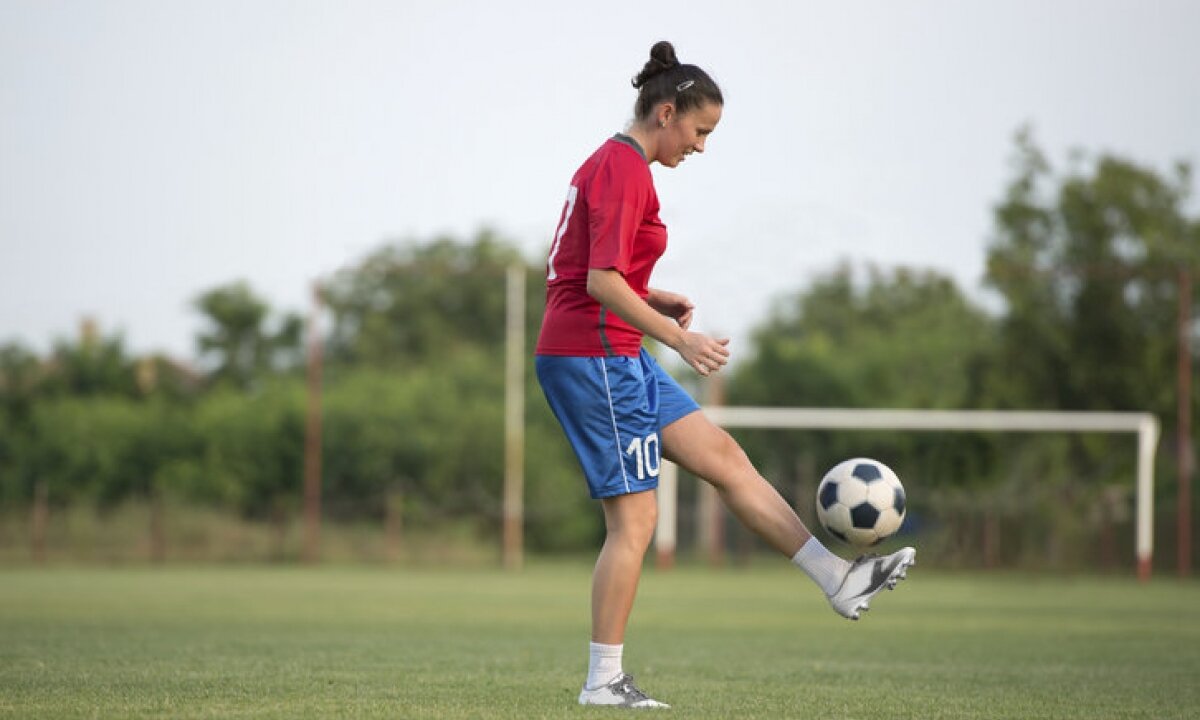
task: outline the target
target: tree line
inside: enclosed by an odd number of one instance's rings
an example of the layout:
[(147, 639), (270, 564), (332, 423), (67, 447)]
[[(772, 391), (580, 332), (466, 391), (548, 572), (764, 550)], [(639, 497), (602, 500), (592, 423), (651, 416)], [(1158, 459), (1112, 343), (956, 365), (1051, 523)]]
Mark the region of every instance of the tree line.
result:
[[(1122, 410), (1154, 412), (1164, 425), (1164, 457), (1170, 457), (1176, 406), (1176, 360), (1181, 340), (1196, 343), (1196, 326), (1177, 333), (1180, 271), (1200, 268), (1200, 220), (1189, 214), (1190, 174), (1183, 164), (1166, 174), (1119, 157), (1073, 158), (1065, 170), (1054, 168), (1026, 133), (1016, 142), (1012, 176), (995, 208), (983, 282), (1000, 299), (1000, 310), (980, 308), (950, 277), (931, 270), (840, 266), (778, 301), (756, 328), (746, 357), (723, 374), (729, 403), (789, 406)], [(299, 510), (305, 418), (305, 324), (300, 314), (276, 311), (246, 283), (235, 282), (199, 293), (193, 307), (204, 319), (194, 365), (160, 355), (134, 356), (119, 337), (90, 326), (41, 355), (14, 340), (0, 346), (0, 508), (27, 508), (40, 492), (52, 507), (83, 503), (104, 507), (134, 499), (168, 498), (220, 507), (253, 518), (285, 517)], [(544, 301), (543, 268), (522, 258), (514, 243), (486, 230), (467, 240), (447, 237), (387, 244), (320, 284), (325, 313), (322, 437), (323, 507), (331, 518), (376, 520), (399, 511), (407, 527), (465, 518), (487, 534), (499, 528), (503, 447), (504, 274), (513, 262), (527, 267), (527, 344), (531, 354)], [(919, 485), (913, 520), (945, 535), (948, 548), (975, 548), (994, 532), (1017, 538), (1000, 562), (1094, 545), (1097, 528), (1119, 526), (1135, 458), (1108, 438), (1083, 435), (1034, 438), (954, 434), (739, 432), (756, 462), (796, 500), (819, 471), (852, 454), (885, 458), (910, 485)], [(526, 493), (527, 539), (534, 550), (570, 550), (594, 544), (601, 520), (580, 485), (578, 467), (529, 372), (527, 376)], [(1170, 483), (1159, 482), (1162, 509), (1171, 509)], [(1160, 479), (1173, 479), (1173, 464), (1160, 461)], [(703, 382), (687, 377), (703, 399)]]

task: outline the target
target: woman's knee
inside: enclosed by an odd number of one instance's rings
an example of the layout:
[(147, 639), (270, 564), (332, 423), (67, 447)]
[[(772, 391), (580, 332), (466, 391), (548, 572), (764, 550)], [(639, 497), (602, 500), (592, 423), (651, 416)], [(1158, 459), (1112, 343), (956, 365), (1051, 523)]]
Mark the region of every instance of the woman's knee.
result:
[(696, 414), (667, 427), (665, 448), (670, 458), (691, 472), (718, 487), (724, 486), (751, 467), (748, 459), (741, 447), (729, 433), (700, 414)]
[(647, 547), (656, 528), (658, 511), (656, 499), (654, 493), (640, 493), (636, 495), (629, 495), (605, 504), (605, 514), (607, 533), (610, 538), (637, 547)]
[(657, 520), (657, 508), (634, 517), (625, 517), (619, 522), (609, 522), (607, 528), (607, 535), (609, 539), (637, 548), (643, 548), (648, 547), (656, 528)]

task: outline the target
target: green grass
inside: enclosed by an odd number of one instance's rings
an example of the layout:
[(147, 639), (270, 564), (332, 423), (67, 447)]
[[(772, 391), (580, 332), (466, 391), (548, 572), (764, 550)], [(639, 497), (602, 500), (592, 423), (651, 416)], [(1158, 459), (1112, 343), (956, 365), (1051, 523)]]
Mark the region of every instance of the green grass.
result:
[[(377, 568), (181, 568), (0, 570), (0, 717), (264, 717), (513, 718), (613, 716), (614, 711), (573, 706), (586, 664), (588, 568), (582, 565), (540, 565), (513, 576), (491, 571), (421, 571)], [(944, 574), (916, 568), (897, 592), (882, 595), (862, 622), (837, 619), (808, 581), (787, 566), (737, 571), (689, 569), (645, 575), (627, 641), (626, 666), (653, 693), (674, 704), (673, 717), (772, 718), (1192, 718), (1200, 716), (1200, 584), (1161, 580), (1144, 587), (1126, 578), (1070, 578)]]

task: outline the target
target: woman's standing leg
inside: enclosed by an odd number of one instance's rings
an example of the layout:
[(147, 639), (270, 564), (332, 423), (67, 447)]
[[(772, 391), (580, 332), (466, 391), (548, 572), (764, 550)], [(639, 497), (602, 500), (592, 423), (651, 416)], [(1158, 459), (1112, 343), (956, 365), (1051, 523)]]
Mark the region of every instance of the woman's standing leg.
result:
[(592, 641), (612, 645), (623, 644), (625, 630), (637, 589), (645, 553), (649, 546), (657, 521), (657, 501), (655, 491), (646, 491), (602, 499), (607, 533), (594, 570), (592, 589)]
[(624, 673), (622, 663), (624, 634), (636, 593), (644, 557), (655, 528), (657, 517), (657, 499), (654, 490), (650, 490), (602, 499), (606, 525), (606, 538), (595, 567), (592, 586), (592, 640), (590, 644), (588, 677), (578, 700), (582, 704), (618, 705), (641, 708), (665, 708), (669, 706), (648, 696), (634, 685), (632, 677)]

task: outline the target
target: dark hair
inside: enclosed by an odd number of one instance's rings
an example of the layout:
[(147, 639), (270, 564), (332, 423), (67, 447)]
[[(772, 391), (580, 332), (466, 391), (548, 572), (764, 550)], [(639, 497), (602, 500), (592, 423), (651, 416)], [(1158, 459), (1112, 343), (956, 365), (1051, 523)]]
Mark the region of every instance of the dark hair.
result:
[(684, 114), (709, 102), (723, 105), (723, 97), (719, 87), (705, 71), (694, 65), (679, 63), (671, 42), (659, 41), (652, 46), (649, 59), (641, 70), (632, 80), (632, 85), (640, 91), (635, 106), (635, 119), (644, 120), (658, 104), (665, 101), (673, 101), (677, 112)]

